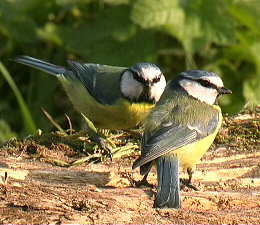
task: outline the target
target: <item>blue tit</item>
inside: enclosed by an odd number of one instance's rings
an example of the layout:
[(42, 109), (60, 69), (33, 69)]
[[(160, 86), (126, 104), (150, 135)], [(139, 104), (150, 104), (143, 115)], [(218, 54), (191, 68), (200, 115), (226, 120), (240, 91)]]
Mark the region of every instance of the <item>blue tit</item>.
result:
[(138, 63), (131, 68), (119, 67), (105, 65), (86, 63), (79, 63), (68, 59), (68, 67), (63, 67), (51, 64), (47, 62), (27, 56), (17, 56), (11, 60), (19, 63), (36, 68), (57, 77), (64, 88), (70, 100), (77, 111), (83, 114), (98, 128), (116, 130), (125, 130), (138, 127), (143, 124), (148, 113), (160, 98), (166, 85), (165, 78), (161, 71), (156, 65), (149, 63)]
[(181, 73), (169, 81), (159, 101), (151, 111), (147, 119), (141, 145), (141, 156), (133, 163), (133, 169), (140, 167), (140, 173), (147, 176), (154, 162), (157, 168), (157, 194), (155, 200), (155, 207), (164, 208), (180, 208), (181, 205), (180, 200), (179, 165), (186, 169), (191, 170), (202, 157), (211, 145), (221, 127), (222, 119), (221, 109), (218, 105), (218, 100), (221, 95), (226, 94), (231, 94), (230, 90), (224, 87), (222, 80), (218, 75), (212, 72), (197, 70), (192, 70)]

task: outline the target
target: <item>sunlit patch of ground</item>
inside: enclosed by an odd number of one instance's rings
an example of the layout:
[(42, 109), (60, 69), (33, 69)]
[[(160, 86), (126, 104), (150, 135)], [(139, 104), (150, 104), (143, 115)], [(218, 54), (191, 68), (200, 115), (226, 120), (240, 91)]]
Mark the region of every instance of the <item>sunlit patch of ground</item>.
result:
[[(147, 188), (135, 188), (130, 181), (141, 179), (138, 169), (132, 170), (131, 165), (139, 153), (135, 151), (125, 152), (124, 157), (111, 160), (105, 157), (94, 157), (77, 164), (72, 163), (92, 154), (98, 156), (100, 152), (92, 145), (89, 152), (82, 142), (78, 140), (78, 136), (70, 137), (62, 137), (56, 134), (52, 134), (45, 136), (29, 139), (22, 141), (13, 140), (2, 145), (0, 152), (0, 223), (119, 223), (135, 223), (139, 224), (148, 223), (186, 223), (201, 224), (205, 223), (218, 224), (259, 224), (260, 217), (260, 111), (257, 107), (255, 111), (247, 112), (232, 118), (226, 118), (222, 129), (213, 146), (206, 154), (196, 168), (193, 177), (193, 183), (200, 191), (196, 191), (185, 188), (181, 191), (182, 201), (182, 209), (177, 210), (169, 209), (153, 209), (153, 204), (155, 189)], [(129, 142), (137, 145), (137, 137), (133, 137), (133, 133), (129, 134), (124, 133), (110, 138), (115, 142), (116, 146), (120, 147)], [(149, 183), (156, 184), (156, 175), (154, 169), (148, 177)], [(184, 171), (181, 176), (187, 176)]]

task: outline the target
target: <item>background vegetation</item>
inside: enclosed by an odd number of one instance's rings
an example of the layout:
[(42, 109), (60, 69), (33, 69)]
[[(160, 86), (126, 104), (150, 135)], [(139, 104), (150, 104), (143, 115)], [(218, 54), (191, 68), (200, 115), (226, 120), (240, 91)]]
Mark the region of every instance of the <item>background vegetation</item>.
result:
[[(41, 106), (66, 128), (66, 121), (65, 112), (70, 116), (75, 124), (75, 112), (58, 82), (55, 78), (21, 65), (8, 61), (10, 57), (21, 54), (28, 55), (47, 60), (56, 64), (66, 65), (66, 58), (87, 62), (91, 62), (111, 65), (130, 66), (137, 62), (146, 61), (156, 63), (162, 70), (168, 79), (180, 72), (192, 68), (196, 68), (214, 71), (222, 77), (226, 86), (233, 90), (233, 95), (226, 96), (221, 103), (225, 112), (233, 113), (237, 112), (245, 105), (260, 104), (260, 4), (258, 0), (130, 0), (0, 0), (0, 58), (2, 62), (0, 69), (0, 89), (0, 140), (5, 140), (15, 135), (27, 135), (35, 130), (35, 127), (45, 130), (51, 129), (51, 123), (43, 116)], [(22, 95), (25, 99), (26, 105), (21, 99)]]

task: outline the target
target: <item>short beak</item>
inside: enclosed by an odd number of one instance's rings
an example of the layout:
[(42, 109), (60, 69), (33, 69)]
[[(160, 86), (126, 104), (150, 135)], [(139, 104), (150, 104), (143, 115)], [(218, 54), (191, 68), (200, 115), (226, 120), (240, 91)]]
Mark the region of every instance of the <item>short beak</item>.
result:
[(232, 94), (232, 91), (224, 87), (222, 87), (218, 89), (218, 93), (221, 94)]
[(152, 83), (150, 82), (145, 82), (143, 85), (148, 88), (150, 88), (152, 85)]
[(140, 99), (145, 102), (149, 102), (151, 97), (150, 94), (151, 96), (151, 87), (148, 85), (144, 85), (143, 88), (143, 90), (139, 98)]

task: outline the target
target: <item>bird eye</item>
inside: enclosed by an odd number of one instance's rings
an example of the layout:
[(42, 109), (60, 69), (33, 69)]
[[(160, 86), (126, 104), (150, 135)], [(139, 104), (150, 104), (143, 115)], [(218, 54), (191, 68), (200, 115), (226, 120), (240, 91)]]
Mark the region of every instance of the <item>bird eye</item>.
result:
[(157, 76), (159, 77), (155, 77), (152, 81), (152, 83), (156, 83), (160, 81), (161, 77), (162, 76)]
[(200, 80), (199, 82), (202, 86), (207, 87), (211, 87), (212, 85), (209, 81), (205, 80)]

